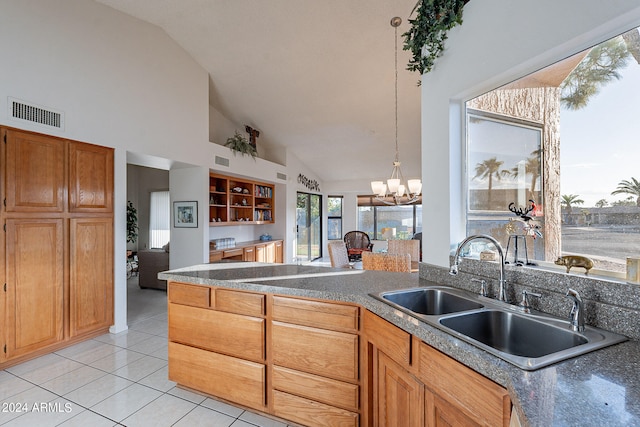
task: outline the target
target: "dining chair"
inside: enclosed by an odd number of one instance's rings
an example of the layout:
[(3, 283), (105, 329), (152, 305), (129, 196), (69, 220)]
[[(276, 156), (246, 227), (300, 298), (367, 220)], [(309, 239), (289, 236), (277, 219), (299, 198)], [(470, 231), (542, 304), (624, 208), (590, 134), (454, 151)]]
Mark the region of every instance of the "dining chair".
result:
[(359, 261), (361, 258), (361, 254), (366, 251), (372, 251), (373, 245), (370, 241), (369, 236), (365, 232), (361, 231), (351, 231), (346, 233), (343, 239), (346, 245), (350, 262), (351, 261)]
[(328, 243), (328, 247), (329, 255), (332, 267), (343, 268), (353, 268), (349, 263), (349, 259), (346, 244), (341, 240), (338, 241), (332, 241)]
[(388, 240), (388, 246), (387, 253), (394, 254), (410, 254), (412, 261), (418, 262), (420, 259), (420, 240)]
[(384, 253), (362, 252), (362, 268), (365, 270), (373, 270), (397, 272), (404, 272), (411, 273), (411, 256), (408, 254), (394, 254)]

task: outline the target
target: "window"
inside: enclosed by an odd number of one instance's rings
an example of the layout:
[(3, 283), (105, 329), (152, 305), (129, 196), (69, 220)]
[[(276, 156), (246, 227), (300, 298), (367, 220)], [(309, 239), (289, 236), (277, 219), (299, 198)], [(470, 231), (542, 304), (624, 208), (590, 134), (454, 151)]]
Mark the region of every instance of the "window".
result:
[(523, 239), (528, 243), (526, 255), (521, 243), (518, 259), (549, 265), (561, 255), (584, 255), (595, 261), (592, 273), (624, 277), (627, 257), (637, 257), (640, 253), (640, 178), (635, 160), (640, 152), (636, 141), (640, 130), (640, 105), (636, 99), (640, 89), (640, 33), (637, 28), (467, 102), (467, 213), (467, 234), (490, 234), (497, 238), (505, 248), (509, 245), (508, 261), (514, 260), (514, 240)]
[(328, 204), (328, 229), (327, 233), (328, 237), (328, 240), (341, 240), (343, 235), (342, 228), (342, 220), (343, 198), (342, 196), (328, 196), (327, 202)]
[(372, 196), (358, 196), (358, 230), (366, 232), (372, 240), (407, 239), (411, 239), (414, 234), (422, 230), (422, 205), (401, 205), (395, 206), (379, 205), (375, 205)]
[(155, 191), (150, 193), (150, 205), (149, 228), (149, 248), (161, 248), (170, 241), (170, 202), (169, 191)]

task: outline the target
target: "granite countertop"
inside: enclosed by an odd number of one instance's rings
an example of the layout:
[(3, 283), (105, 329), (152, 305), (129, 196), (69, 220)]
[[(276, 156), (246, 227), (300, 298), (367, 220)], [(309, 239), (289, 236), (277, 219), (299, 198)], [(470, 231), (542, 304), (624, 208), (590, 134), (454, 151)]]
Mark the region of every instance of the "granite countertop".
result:
[(482, 350), (399, 311), (369, 295), (378, 292), (438, 284), (420, 278), (415, 274), (339, 269), (325, 267), (282, 264), (228, 263), (224, 264), (206, 264), (159, 273), (160, 279), (226, 287), (253, 291), (357, 303), (439, 350), (507, 388), (523, 425), (536, 426), (574, 426), (601, 425), (640, 426), (640, 342), (628, 341), (534, 371), (524, 371)]

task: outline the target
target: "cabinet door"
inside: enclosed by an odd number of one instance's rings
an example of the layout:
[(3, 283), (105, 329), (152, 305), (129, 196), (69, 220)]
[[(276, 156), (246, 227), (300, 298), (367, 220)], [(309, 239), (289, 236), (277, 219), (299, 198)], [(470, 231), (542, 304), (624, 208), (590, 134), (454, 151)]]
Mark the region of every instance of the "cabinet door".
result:
[(74, 212), (96, 212), (105, 213), (113, 211), (113, 190), (114, 176), (113, 149), (79, 142), (70, 142), (69, 149), (69, 211)]
[(113, 318), (113, 224), (111, 218), (76, 218), (70, 220), (70, 326), (71, 336), (77, 335), (111, 325)]
[(251, 246), (243, 248), (243, 261), (246, 261), (251, 262), (255, 261), (255, 247)]
[(284, 262), (283, 243), (282, 241), (276, 241), (275, 244), (275, 263), (282, 263)]
[(11, 212), (62, 212), (64, 208), (64, 194), (65, 146), (64, 141), (55, 138), (23, 132), (7, 130), (6, 151), (6, 211)]
[(483, 425), (478, 423), (474, 420), (467, 416), (453, 405), (438, 396), (427, 390), (425, 395), (426, 415), (426, 427), (474, 427)]
[(383, 353), (378, 351), (377, 399), (377, 414), (378, 420), (377, 425), (381, 427), (420, 427), (424, 425), (424, 386), (404, 368)]
[(64, 292), (63, 254), (64, 250), (63, 223), (61, 219), (6, 219), (7, 291), (7, 358), (16, 357), (57, 342), (63, 340), (63, 324)]
[(258, 262), (267, 262), (266, 249), (266, 245), (264, 244), (257, 244), (259, 245), (255, 245), (255, 261)]

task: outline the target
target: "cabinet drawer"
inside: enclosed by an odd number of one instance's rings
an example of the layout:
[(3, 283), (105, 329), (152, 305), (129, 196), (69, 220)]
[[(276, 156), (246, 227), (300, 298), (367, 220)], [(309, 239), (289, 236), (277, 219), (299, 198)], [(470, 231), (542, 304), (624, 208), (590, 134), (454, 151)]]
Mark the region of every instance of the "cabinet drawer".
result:
[(256, 361), (263, 361), (265, 356), (265, 323), (264, 319), (170, 303), (169, 308), (169, 340)]
[(298, 371), (278, 366), (274, 366), (272, 383), (274, 389), (311, 399), (334, 406), (357, 412), (359, 403), (359, 385), (348, 383)]
[(171, 342), (169, 342), (169, 379), (185, 386), (243, 405), (266, 412), (265, 399), (266, 394), (265, 375), (266, 370), (264, 365)]
[(273, 296), (273, 319), (285, 322), (327, 329), (344, 331), (349, 332), (357, 332), (359, 327), (359, 308), (355, 306), (284, 297)]
[(420, 341), (419, 348), (419, 375), (426, 386), (438, 395), (457, 406), (466, 410), (468, 415), (482, 425), (508, 425), (511, 408), (511, 403), (507, 392), (504, 388), (469, 368), (443, 354), (424, 343)]
[(358, 381), (358, 335), (313, 328), (298, 325), (294, 325), (273, 321), (272, 326), (272, 359), (274, 364), (324, 376), (347, 381)]
[(227, 249), (223, 251), (223, 258), (242, 257), (243, 253), (243, 249), (241, 248), (238, 248), (234, 249)]
[(190, 285), (177, 282), (169, 282), (169, 286), (168, 297), (169, 301), (178, 304), (182, 304), (191, 306), (208, 308), (210, 304), (210, 288), (205, 286)]
[(253, 316), (263, 316), (265, 313), (265, 296), (262, 294), (258, 294), (225, 289), (215, 289), (215, 305), (212, 301), (212, 305), (218, 310)]
[(274, 390), (273, 396), (274, 408), (274, 415), (287, 419), (306, 426), (315, 427), (337, 426), (344, 427), (357, 427), (359, 424), (359, 417), (357, 413), (352, 412), (337, 408), (311, 400)]
[(376, 347), (396, 361), (402, 364), (404, 363), (408, 364), (411, 360), (411, 335), (376, 315), (368, 311), (364, 312), (364, 330), (367, 336), (368, 341), (374, 344)]

